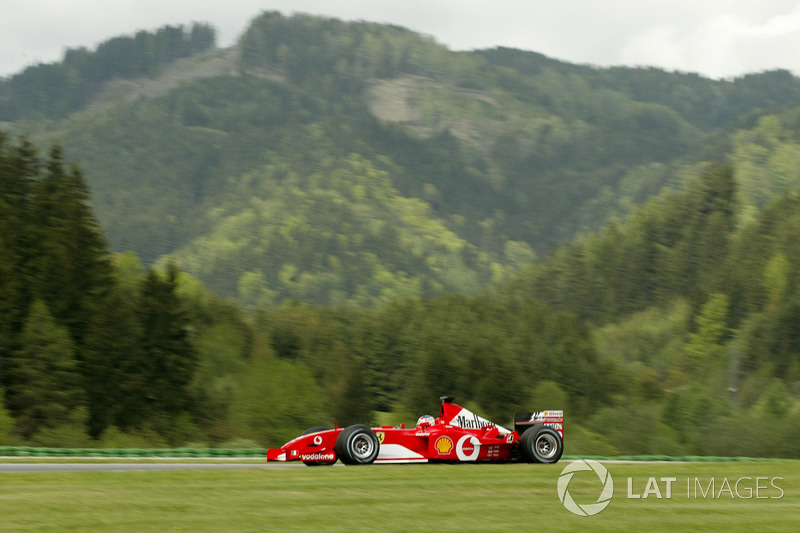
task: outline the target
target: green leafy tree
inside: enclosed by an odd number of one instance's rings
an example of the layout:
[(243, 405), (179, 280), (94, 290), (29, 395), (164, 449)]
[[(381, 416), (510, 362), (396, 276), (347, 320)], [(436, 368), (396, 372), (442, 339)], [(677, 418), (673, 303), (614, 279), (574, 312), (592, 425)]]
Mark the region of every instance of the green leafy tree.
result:
[(775, 306), (753, 316), (743, 329), (744, 345), (743, 370), (750, 372), (762, 369), (770, 369), (773, 375), (790, 381), (800, 377), (800, 335), (800, 294), (792, 293), (782, 300)]
[(767, 292), (770, 305), (774, 305), (785, 295), (789, 283), (790, 265), (786, 256), (781, 253), (777, 253), (767, 264), (764, 271), (763, 280), (764, 287)]
[(240, 376), (239, 385), (235, 391), (233, 419), (243, 428), (247, 437), (256, 439), (263, 445), (278, 446), (310, 427), (323, 425), (333, 427), (333, 413), (326, 417), (321, 413), (330, 412), (323, 407), (324, 398), (320, 393), (320, 389), (308, 368), (302, 363), (278, 359), (269, 361), (260, 359), (252, 362), (245, 375)]
[(547, 409), (560, 409), (569, 413), (569, 402), (566, 394), (556, 382), (548, 380), (543, 380), (538, 383), (533, 390), (529, 402), (529, 409), (539, 411)]
[(724, 349), (724, 342), (729, 336), (729, 331), (727, 325), (729, 309), (729, 298), (723, 294), (712, 294), (702, 308), (696, 319), (696, 330), (690, 334), (685, 348), (686, 356), (684, 363), (685, 371), (702, 375), (708, 371), (710, 366), (720, 362)]
[(768, 420), (779, 421), (785, 418), (789, 413), (792, 406), (793, 400), (783, 380), (777, 378), (773, 378), (768, 385), (752, 409), (754, 416)]
[(356, 423), (365, 424), (371, 424), (376, 402), (375, 398), (369, 393), (369, 373), (362, 360), (354, 357), (343, 373), (343, 385), (339, 400), (334, 411), (338, 423), (344, 426)]

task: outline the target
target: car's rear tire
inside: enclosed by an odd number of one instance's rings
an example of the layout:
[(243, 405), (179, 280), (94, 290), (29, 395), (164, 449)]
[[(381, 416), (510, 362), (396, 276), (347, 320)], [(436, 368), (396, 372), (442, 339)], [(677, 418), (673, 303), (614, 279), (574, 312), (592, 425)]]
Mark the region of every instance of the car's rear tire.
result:
[[(304, 464), (308, 466), (328, 466), (332, 465), (337, 461), (335, 459), (331, 461), (303, 461)], [(308, 429), (303, 432), (302, 435), (306, 435), (323, 431), (330, 430), (331, 428), (320, 426), (316, 426)]]
[(555, 463), (560, 459), (563, 453), (563, 441), (560, 435), (555, 429), (541, 425), (535, 425), (525, 430), (522, 435), (520, 442), (523, 457), (533, 462), (542, 463)]
[(374, 462), (378, 455), (380, 447), (378, 439), (374, 432), (367, 425), (352, 425), (344, 429), (337, 438), (335, 449), (337, 455), (345, 465), (357, 465), (370, 464)]

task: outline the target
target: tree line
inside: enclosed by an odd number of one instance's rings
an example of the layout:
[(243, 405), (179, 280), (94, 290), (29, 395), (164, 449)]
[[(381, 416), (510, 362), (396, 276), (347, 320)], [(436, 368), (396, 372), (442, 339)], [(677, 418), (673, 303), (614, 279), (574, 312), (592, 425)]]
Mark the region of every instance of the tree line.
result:
[(0, 298), (0, 382), (5, 390), (5, 404), (16, 421), (15, 433), (27, 439), (44, 430), (70, 423), (84, 426), (88, 435), (97, 436), (112, 424), (122, 429), (138, 425), (142, 419), (163, 416), (173, 418), (192, 409), (192, 402), (187, 392), (196, 364), (196, 354), (188, 340), (186, 325), (176, 295), (176, 270), (170, 267), (162, 276), (151, 270), (138, 282), (127, 286), (117, 275), (103, 233), (89, 207), (89, 193), (79, 167), (65, 165), (61, 148), (55, 145), (44, 159), (25, 138), (14, 145), (4, 134), (0, 138)]
[(124, 79), (155, 76), (166, 65), (178, 59), (214, 48), (216, 44), (216, 30), (208, 24), (194, 23), (191, 27), (177, 26), (165, 26), (153, 32), (139, 31), (133, 36), (116, 37), (102, 43), (93, 51), (83, 48), (67, 49), (60, 63), (34, 65), (7, 79), (0, 79), (0, 121), (30, 120), (40, 118), (62, 118), (88, 104), (101, 88), (103, 83), (115, 79)]
[[(546, 261), (535, 265), (503, 286), (500, 290), (537, 300), (571, 314), (592, 325), (594, 344), (603, 359), (628, 376), (623, 394), (639, 399), (616, 414), (642, 420), (655, 418), (663, 427), (650, 422), (650, 439), (616, 423), (604, 430), (614, 439), (628, 438), (627, 448), (642, 453), (671, 448), (706, 453), (797, 455), (795, 426), (800, 419), (798, 396), (800, 365), (798, 317), (800, 266), (796, 239), (800, 200), (797, 192), (787, 192), (774, 198), (759, 215), (746, 215), (740, 203), (735, 169), (729, 164), (711, 164), (685, 191), (664, 193), (638, 210), (625, 223), (611, 222), (604, 230), (562, 248)], [(615, 414), (611, 407), (600, 411), (605, 417)]]
[(589, 343), (587, 330), (567, 314), (556, 313), (535, 302), (518, 301), (511, 307), (491, 297), (400, 298), (378, 309), (323, 307), (289, 302), (248, 314), (239, 305), (218, 298), (173, 265), (144, 269), (135, 254), (111, 255), (89, 207), (89, 196), (79, 167), (66, 165), (58, 145), (43, 159), (25, 138), (16, 143), (3, 135), (0, 153), (0, 200), (2, 204), (1, 348), (0, 357), (6, 435), (0, 422), (0, 441), (53, 445), (119, 442), (142, 443), (224, 442), (237, 439), (272, 445), (307, 425), (375, 420), (375, 412), (411, 413), (435, 409), (435, 397), (443, 388), (471, 402), (480, 402), (491, 416), (506, 417), (511, 408), (525, 406), (530, 386), (543, 372), (558, 380), (574, 397), (575, 408), (587, 413), (610, 390), (593, 379), (606, 371)]
[[(135, 254), (111, 255), (89, 207), (89, 195), (79, 167), (66, 165), (57, 145), (43, 158), (29, 141), (1, 137), (0, 150), (0, 376), (5, 408), (0, 410), (0, 442), (50, 445), (277, 444), (314, 425), (411, 422), (420, 414), (436, 410), (436, 397), (446, 392), (501, 424), (516, 410), (564, 408), (570, 418), (570, 452), (604, 455), (630, 453), (800, 456), (796, 431), (799, 426), (798, 291), (800, 196), (785, 192), (756, 214), (742, 210), (735, 168), (728, 164), (710, 164), (682, 191), (668, 191), (633, 213), (629, 220), (610, 222), (603, 231), (572, 242), (541, 261), (532, 261), (518, 275), (473, 294), (397, 295), (377, 307), (321, 306), (293, 301), (245, 308), (208, 291), (202, 283), (171, 265), (144, 268)], [(382, 191), (373, 169), (356, 160), (349, 171), (373, 177), (360, 194)], [(339, 173), (343, 201), (354, 201), (359, 179)]]

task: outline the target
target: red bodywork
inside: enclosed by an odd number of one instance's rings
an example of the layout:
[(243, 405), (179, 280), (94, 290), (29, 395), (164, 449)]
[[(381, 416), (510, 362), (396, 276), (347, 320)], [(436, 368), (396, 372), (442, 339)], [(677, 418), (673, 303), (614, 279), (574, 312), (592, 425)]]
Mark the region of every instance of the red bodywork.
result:
[[(423, 428), (411, 428), (387, 426), (371, 428), (379, 443), (379, 451), (374, 463), (411, 463), (435, 461), (505, 461), (517, 458), (517, 450), (523, 430), (532, 425), (543, 425), (554, 429), (563, 441), (563, 411), (548, 411), (533, 413), (517, 413), (514, 431), (497, 425), (446, 399), (442, 400), (440, 415), (433, 424)], [(298, 460), (311, 464), (332, 464), (337, 458), (336, 441), (345, 428), (338, 428), (307, 433), (287, 443), (280, 448), (267, 449), (267, 461), (289, 461)]]

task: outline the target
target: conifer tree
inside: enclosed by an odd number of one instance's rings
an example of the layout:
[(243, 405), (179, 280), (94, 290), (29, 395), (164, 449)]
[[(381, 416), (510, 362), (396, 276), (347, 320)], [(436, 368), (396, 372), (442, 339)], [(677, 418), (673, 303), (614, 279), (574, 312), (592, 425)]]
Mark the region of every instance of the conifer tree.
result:
[(0, 131), (0, 385), (7, 384), (7, 375), (3, 371), (4, 365), (16, 345), (16, 340), (23, 327), (28, 305), (28, 292), (23, 277), (23, 270), (27, 255), (28, 227), (25, 211), (31, 185), (37, 171), (38, 163), (35, 151), (30, 143), (24, 139), (16, 146), (11, 146), (8, 137)]
[(683, 266), (682, 285), (682, 293), (699, 306), (705, 296), (706, 291), (716, 282), (717, 267), (727, 255), (731, 232), (734, 230), (737, 205), (735, 181), (732, 166), (712, 163), (692, 189), (688, 191), (686, 199), (690, 210), (687, 214), (681, 242), (676, 257)]
[(103, 302), (102, 307), (92, 321), (86, 333), (82, 367), (89, 414), (88, 431), (93, 438), (98, 438), (111, 424), (123, 429), (134, 426), (146, 416), (139, 405), (145, 378), (141, 372), (141, 363), (143, 356), (141, 344), (142, 336), (138, 313), (138, 296), (118, 287)]
[(43, 427), (54, 427), (68, 421), (70, 413), (82, 402), (82, 393), (75, 353), (75, 346), (66, 329), (57, 324), (44, 302), (35, 300), (20, 338), (20, 348), (14, 352), (10, 365), (13, 378), (9, 401), (11, 409), (17, 420), (17, 432), (28, 439)]
[(44, 177), (32, 187), (33, 195), (28, 216), (34, 225), (31, 234), (31, 255), (28, 265), (29, 284), (36, 290), (36, 295), (47, 303), (57, 321), (67, 327), (80, 349), (84, 332), (100, 302), (106, 296), (112, 284), (111, 267), (104, 237), (88, 205), (89, 193), (81, 172), (74, 166), (67, 172), (64, 167), (62, 149), (56, 145), (51, 150)]
[(192, 404), (190, 384), (197, 365), (197, 355), (188, 337), (188, 323), (176, 291), (178, 270), (174, 264), (170, 264), (163, 279), (155, 270), (150, 270), (145, 279), (142, 287), (139, 317), (142, 333), (142, 357), (138, 370), (141, 380), (141, 392), (142, 408), (163, 413), (173, 413), (189, 410)]

